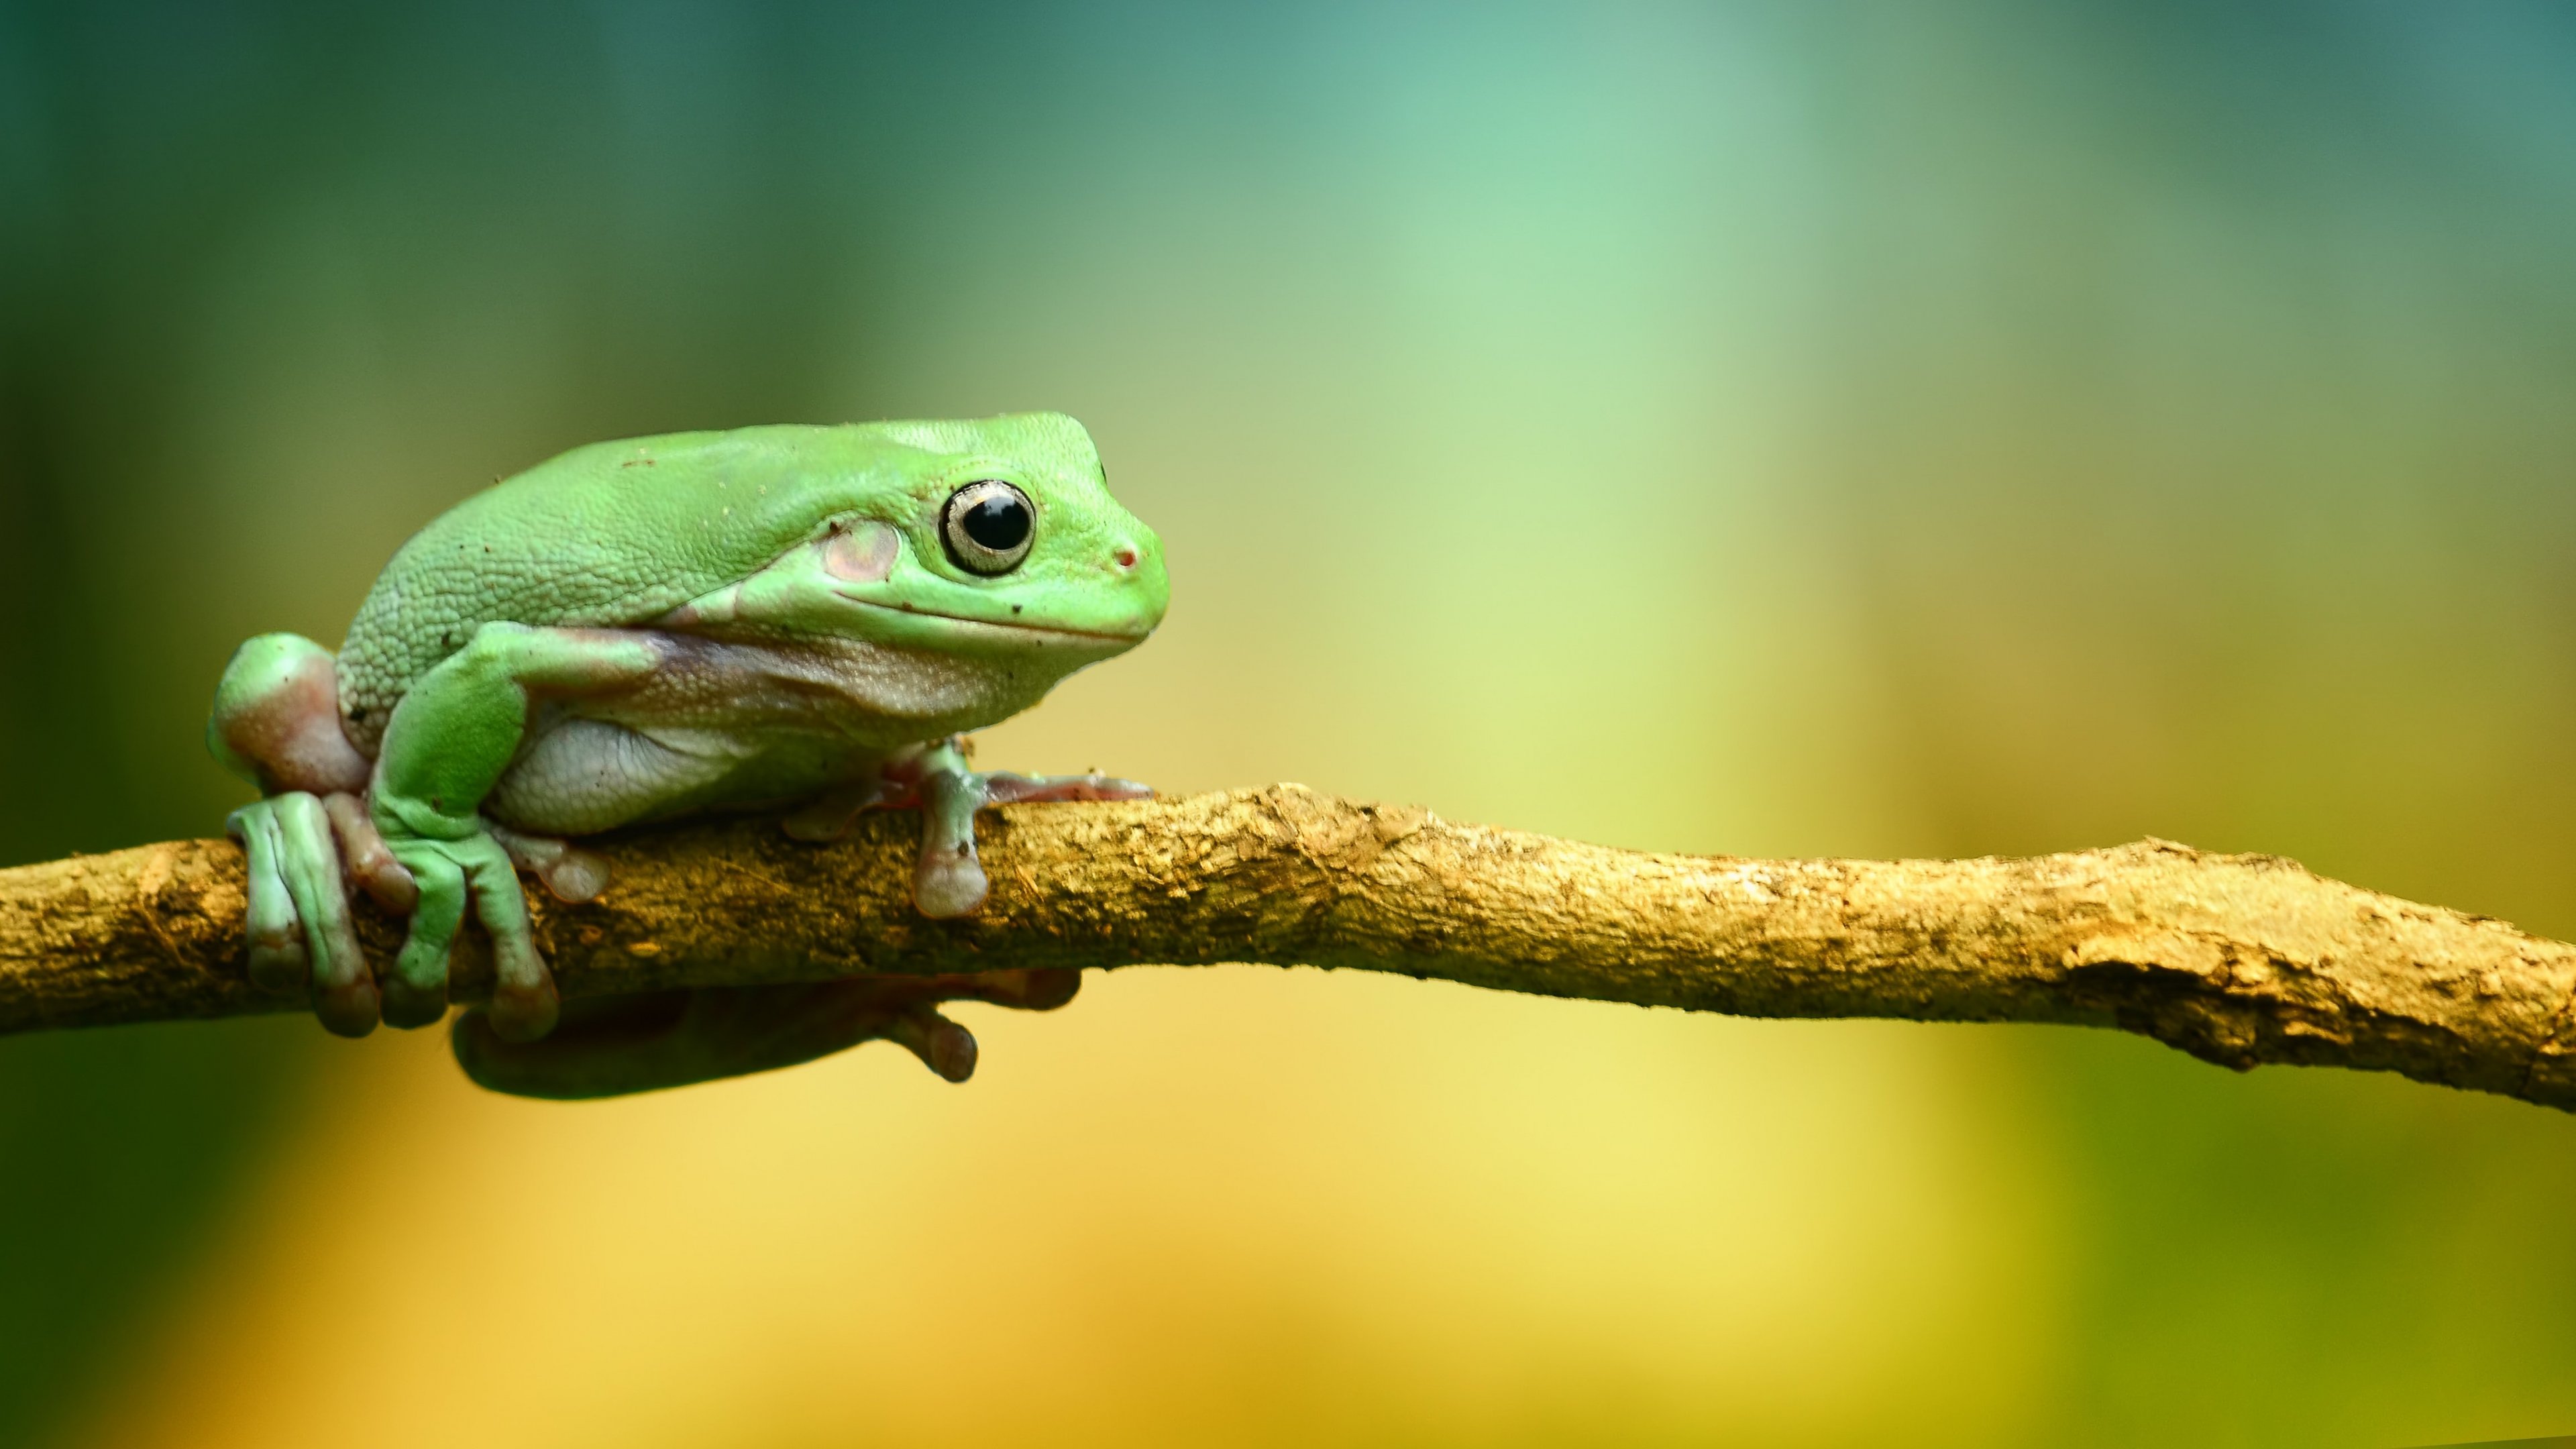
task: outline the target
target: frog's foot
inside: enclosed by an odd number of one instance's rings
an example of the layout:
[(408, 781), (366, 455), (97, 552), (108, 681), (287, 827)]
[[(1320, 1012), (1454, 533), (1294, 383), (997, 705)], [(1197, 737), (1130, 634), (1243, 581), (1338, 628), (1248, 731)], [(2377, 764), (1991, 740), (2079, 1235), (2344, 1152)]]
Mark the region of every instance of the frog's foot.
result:
[(325, 1026), (344, 1035), (364, 1035), (378, 1021), (378, 992), (349, 923), (347, 885), (354, 879), (391, 912), (411, 909), (410, 881), (385, 850), (355, 793), (366, 789), (370, 767), (340, 729), (334, 657), (314, 642), (289, 634), (270, 634), (245, 642), (226, 666), (207, 725), (207, 745), (226, 767), (257, 784), (267, 798), (232, 815), (226, 830), (246, 848), (251, 975), (259, 985), (280, 992), (309, 993)]
[(559, 838), (524, 834), (485, 819), (484, 829), (503, 847), (517, 869), (535, 875), (559, 901), (575, 905), (597, 898), (609, 884), (610, 871), (607, 859)]
[(963, 736), (908, 752), (888, 762), (879, 778), (827, 789), (785, 816), (781, 823), (787, 834), (803, 841), (832, 841), (844, 836), (860, 813), (871, 808), (921, 807), (925, 826), (914, 876), (914, 900), (921, 912), (937, 920), (973, 915), (987, 896), (990, 884), (977, 856), (973, 828), (974, 813), (987, 806), (1026, 803), (1151, 799), (1155, 792), (1143, 784), (1094, 772), (1067, 776), (1031, 776), (1008, 772), (977, 772), (969, 769)]
[(975, 1000), (1024, 1009), (1049, 1010), (1067, 1003), (1079, 990), (1080, 972), (1068, 968), (923, 977), (869, 976), (830, 982), (670, 991), (569, 1002), (556, 1031), (543, 1041), (513, 1041), (481, 1010), (461, 1015), (451, 1036), (455, 1054), (469, 1078), (492, 1090), (540, 1098), (581, 1099), (652, 1090), (790, 1066), (878, 1038), (898, 1042), (949, 1082), (965, 1081), (976, 1067), (977, 1047), (970, 1033), (935, 1010), (942, 1001)]
[(959, 742), (954, 739), (922, 755), (917, 789), (925, 824), (914, 876), (914, 901), (923, 914), (935, 919), (954, 919), (974, 914), (984, 902), (990, 885), (975, 851), (974, 815), (987, 805), (1046, 802), (1151, 799), (1154, 792), (1143, 784), (1098, 774), (1035, 777), (1005, 772), (976, 772), (968, 769)]
[(326, 801), (298, 790), (273, 796), (236, 810), (227, 820), (227, 832), (245, 847), (249, 971), (255, 984), (274, 992), (309, 993), (319, 1020), (332, 1032), (350, 1037), (367, 1035), (379, 1018), (379, 992), (351, 924), (340, 846)]
[(1154, 798), (1154, 789), (1141, 783), (1095, 772), (1062, 776), (1030, 776), (1007, 772), (988, 772), (981, 775), (989, 804), (1148, 800)]
[(418, 898), (405, 944), (382, 987), (384, 1020), (399, 1027), (419, 1027), (439, 1020), (447, 1013), (448, 955), (469, 903), (491, 937), (496, 980), (488, 1015), (490, 1029), (510, 1041), (532, 1041), (550, 1032), (559, 1013), (559, 998), (551, 976), (534, 945), (531, 922), (510, 853), (473, 818), (462, 821), (423, 817), (437, 835), (398, 829), (380, 813), (389, 851), (416, 883)]

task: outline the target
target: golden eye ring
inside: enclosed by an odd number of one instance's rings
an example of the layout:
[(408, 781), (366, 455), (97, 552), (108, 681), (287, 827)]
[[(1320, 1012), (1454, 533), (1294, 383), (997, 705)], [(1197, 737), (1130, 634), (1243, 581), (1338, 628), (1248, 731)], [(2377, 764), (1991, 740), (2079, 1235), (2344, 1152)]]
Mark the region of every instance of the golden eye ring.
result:
[(959, 488), (943, 505), (940, 534), (949, 559), (964, 571), (990, 578), (1011, 572), (1028, 556), (1035, 538), (1035, 508), (1026, 495), (1014, 485), (998, 480), (979, 480)]

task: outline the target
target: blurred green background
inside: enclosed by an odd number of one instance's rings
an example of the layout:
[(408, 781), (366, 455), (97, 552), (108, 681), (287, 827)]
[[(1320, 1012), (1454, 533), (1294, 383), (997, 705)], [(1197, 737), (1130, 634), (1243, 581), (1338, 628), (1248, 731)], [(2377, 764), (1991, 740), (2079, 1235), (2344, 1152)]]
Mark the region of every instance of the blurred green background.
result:
[[(1121, 497), (1167, 540), (1176, 605), (1162, 636), (986, 738), (985, 759), (1034, 769), (1111, 768), (1184, 791), (1285, 779), (1624, 846), (1756, 854), (2021, 854), (2159, 836), (2284, 854), (2368, 886), (2576, 934), (2576, 15), (2553, 4), (1380, 4), (0, 4), (0, 864), (213, 831), (238, 795), (198, 745), (204, 700), (239, 638), (286, 627), (330, 641), (406, 534), (472, 488), (583, 440), (680, 428), (1063, 408), (1092, 426)], [(2504, 1102), (2334, 1071), (2221, 1072), (2135, 1039), (2077, 1030), (1725, 1021), (1372, 979), (1247, 970), (1118, 973), (1054, 1018), (980, 1017), (985, 1073), (953, 1090), (883, 1048), (753, 1082), (575, 1109), (479, 1096), (421, 1036), (342, 1044), (289, 1019), (0, 1040), (0, 1443), (61, 1445), (1082, 1443), (2391, 1445), (2576, 1431), (2576, 1120)]]

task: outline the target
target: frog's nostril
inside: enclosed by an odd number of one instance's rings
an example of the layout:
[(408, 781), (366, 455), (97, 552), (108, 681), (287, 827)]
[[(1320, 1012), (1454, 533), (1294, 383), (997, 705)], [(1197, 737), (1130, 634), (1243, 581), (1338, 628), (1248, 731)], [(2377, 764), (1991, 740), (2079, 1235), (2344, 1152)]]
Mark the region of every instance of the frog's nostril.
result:
[(1122, 570), (1133, 570), (1139, 561), (1139, 555), (1136, 549), (1131, 545), (1122, 544), (1114, 551), (1113, 558), (1117, 566)]

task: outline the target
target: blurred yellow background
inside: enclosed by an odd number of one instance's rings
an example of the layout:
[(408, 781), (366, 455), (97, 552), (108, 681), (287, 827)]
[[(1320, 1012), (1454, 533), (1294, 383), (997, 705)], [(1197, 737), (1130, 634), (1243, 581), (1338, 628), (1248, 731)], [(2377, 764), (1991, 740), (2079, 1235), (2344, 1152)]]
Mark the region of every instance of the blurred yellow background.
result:
[[(2576, 16), (2551, 5), (1366, 5), (0, 3), (0, 863), (213, 831), (238, 795), (197, 743), (211, 682), (239, 638), (282, 627), (331, 641), (404, 536), (469, 490), (583, 440), (680, 428), (1063, 408), (1091, 425), (1120, 498), (1164, 534), (1176, 599), (1162, 635), (983, 739), (989, 764), (1127, 772), (1175, 793), (1282, 779), (1622, 846), (1758, 854), (2016, 854), (2158, 836), (2283, 854), (2368, 885), (2576, 936)], [(743, 1083), (574, 1107), (479, 1094), (429, 1034), (346, 1044), (284, 1019), (0, 1040), (0, 1443), (62, 1446), (1078, 1444), (2390, 1445), (2576, 1431), (2576, 1121), (2506, 1102), (2324, 1070), (2231, 1075), (2109, 1032), (1711, 1019), (1353, 975), (1240, 969), (1098, 975), (1061, 1015), (971, 1014), (985, 1068), (953, 1089), (886, 1047)]]

